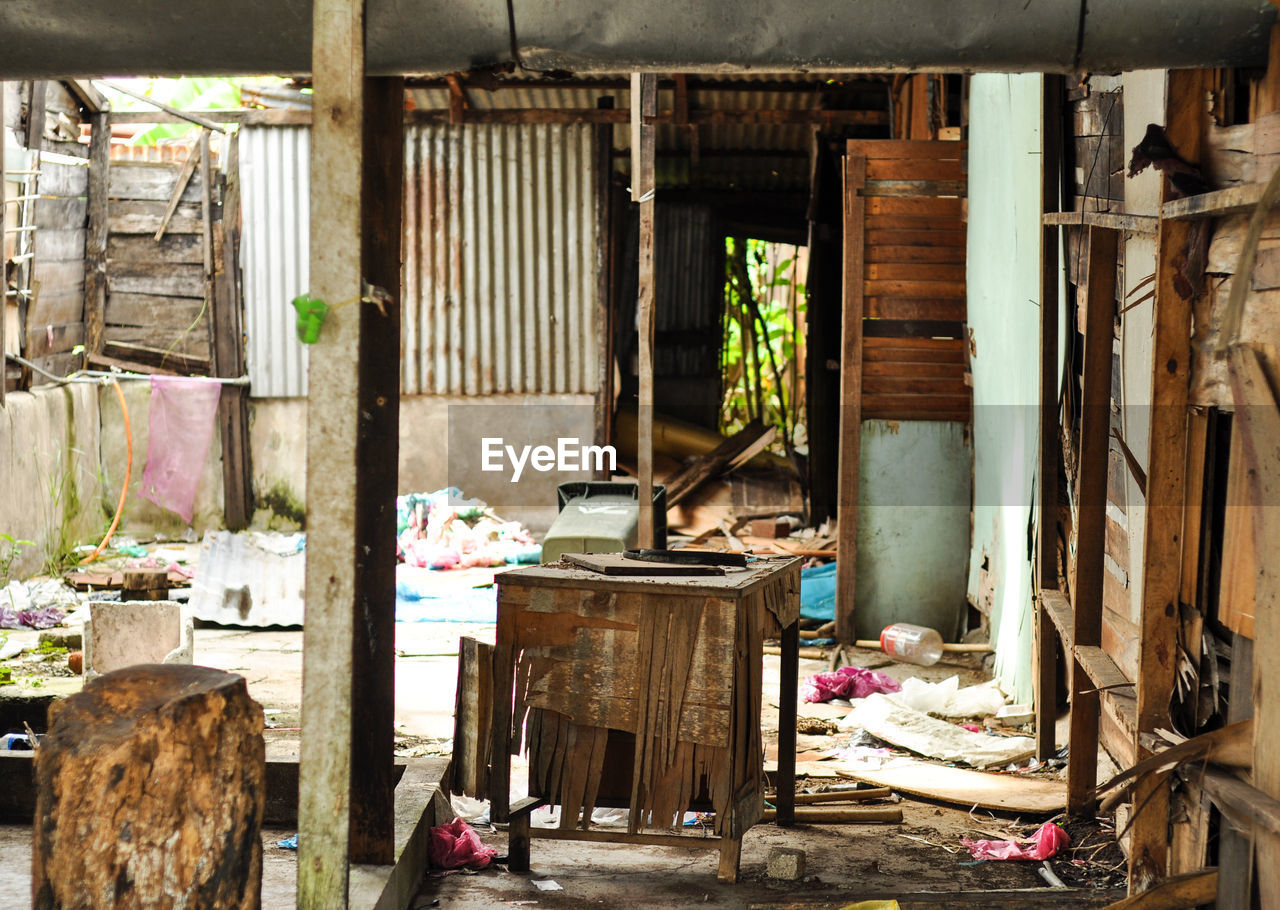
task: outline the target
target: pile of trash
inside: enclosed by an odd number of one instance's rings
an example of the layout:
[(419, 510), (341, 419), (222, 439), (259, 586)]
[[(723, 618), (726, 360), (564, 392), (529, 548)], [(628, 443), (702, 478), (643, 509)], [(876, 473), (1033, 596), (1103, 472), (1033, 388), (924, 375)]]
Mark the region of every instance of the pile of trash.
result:
[(418, 567), (441, 570), (458, 568), (495, 567), (510, 564), (535, 564), (540, 560), (541, 550), (530, 532), (517, 522), (503, 520), (481, 500), (464, 498), (462, 491), (452, 487), (429, 493), (411, 494), (397, 497), (397, 557), (399, 561)]
[(14, 579), (7, 586), (0, 588), (0, 629), (16, 630), (21, 629), (47, 629), (60, 625), (68, 612), (80, 604), (82, 597), (59, 580), (44, 579), (25, 583)]

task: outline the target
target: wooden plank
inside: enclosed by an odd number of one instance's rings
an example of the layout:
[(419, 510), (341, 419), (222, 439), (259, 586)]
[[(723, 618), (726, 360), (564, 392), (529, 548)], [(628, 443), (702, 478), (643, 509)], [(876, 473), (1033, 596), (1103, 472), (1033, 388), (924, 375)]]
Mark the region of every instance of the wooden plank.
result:
[(875, 275), (871, 266), (879, 264), (892, 264), (904, 268), (936, 263), (941, 266), (949, 265), (959, 267), (958, 275), (963, 278), (966, 252), (962, 241), (954, 245), (940, 246), (912, 245), (872, 245), (867, 247), (866, 258), (869, 276)]
[[(167, 203), (174, 186), (174, 182), (181, 171), (181, 165), (166, 163), (158, 163), (117, 160), (110, 169), (108, 188), (109, 198), (113, 200), (143, 200)], [(183, 203), (199, 203), (201, 196), (201, 187), (197, 177), (189, 181), (180, 198)]]
[(1224, 188), (1192, 196), (1172, 199), (1161, 206), (1161, 217), (1171, 220), (1185, 220), (1252, 212), (1262, 196), (1266, 184), (1253, 183)]
[(493, 667), (493, 647), (469, 637), (460, 637), (456, 698), (451, 791), (482, 799), (487, 798), (489, 749), (492, 739)]
[(88, 195), (87, 228), (84, 245), (85, 269), (85, 295), (84, 318), (86, 326), (86, 348), (89, 353), (100, 353), (103, 348), (105, 316), (107, 303), (106, 252), (108, 237), (107, 211), (109, 206), (107, 193), (110, 165), (111, 111), (91, 114), (90, 161), (90, 175), (87, 189)]
[(1074, 646), (1073, 640), (1074, 632), (1074, 612), (1065, 594), (1057, 589), (1042, 589), (1041, 594), (1041, 602), (1046, 615), (1052, 623), (1063, 646), (1064, 653), (1072, 655)]
[(29, 327), (26, 338), (25, 355), (28, 359), (69, 352), (76, 346), (84, 342), (85, 334), (83, 322), (60, 325), (42, 325)]
[(953, 298), (963, 300), (965, 296), (965, 284), (963, 280), (955, 281), (942, 281), (926, 280), (922, 278), (918, 280), (894, 279), (864, 280), (864, 296), (871, 297), (932, 298)]
[(62, 287), (58, 281), (49, 281), (47, 291), (42, 277), (36, 279), (41, 281), (41, 292), (29, 307), (26, 321), (28, 330), (32, 331), (47, 325), (56, 325), (83, 321), (84, 305), (83, 272), (78, 263), (58, 263), (57, 267), (61, 275), (78, 275), (77, 284)]
[[(1189, 223), (1161, 220), (1157, 236), (1150, 435), (1142, 580), (1136, 755), (1138, 761), (1148, 756), (1141, 737), (1169, 723), (1168, 710), (1174, 687), (1180, 584), (1182, 513), (1184, 507), (1188, 400), (1191, 351), (1191, 305), (1179, 296), (1173, 285), (1190, 231)], [(1167, 864), (1169, 796), (1167, 782), (1145, 782), (1134, 789), (1134, 805), (1144, 807), (1133, 819), (1130, 845), (1130, 892), (1141, 892), (1162, 878)], [(1204, 114), (1196, 100), (1204, 96), (1204, 71), (1175, 69), (1168, 74), (1166, 135), (1186, 160), (1199, 162)], [(1167, 178), (1162, 180), (1161, 200), (1166, 202), (1172, 194)]]
[(920, 223), (913, 221), (905, 227), (896, 227), (891, 224), (876, 225), (868, 223), (864, 243), (868, 250), (876, 248), (889, 248), (897, 246), (920, 247), (941, 247), (953, 252), (957, 249), (964, 253), (966, 240), (966, 234), (962, 224), (943, 228), (935, 223)]
[(147, 365), (154, 368), (151, 372), (171, 372), (181, 375), (209, 375), (210, 365), (208, 357), (203, 357), (184, 354), (178, 351), (130, 342), (112, 340), (108, 338), (104, 340), (104, 354), (91, 357), (91, 361), (111, 365), (113, 360), (134, 362)]
[(38, 199), (35, 209), (35, 224), (38, 232), (42, 229), (61, 230), (81, 226), (86, 223), (88, 207), (87, 199), (51, 198)]
[(1073, 650), (1074, 657), (1083, 669), (1092, 687), (1099, 690), (1133, 692), (1135, 688), (1134, 684), (1120, 669), (1107, 651), (1099, 646), (1086, 646), (1076, 645)]
[(84, 228), (45, 229), (35, 231), (35, 247), (36, 259), (41, 262), (68, 261), (83, 262), (86, 255), (86, 232)]
[(1218, 876), (1217, 868), (1167, 878), (1153, 884), (1149, 891), (1134, 894), (1108, 905), (1107, 910), (1188, 910), (1213, 901), (1217, 890)]
[(953, 234), (964, 230), (965, 222), (958, 216), (950, 214), (931, 214), (926, 211), (914, 214), (880, 213), (873, 215), (867, 215), (865, 227), (866, 231), (897, 231), (920, 232), (935, 231), (939, 233)]
[(870, 197), (927, 197), (960, 198), (964, 196), (966, 187), (964, 179), (943, 181), (939, 180), (919, 180), (883, 179), (867, 182), (865, 196)]
[(952, 160), (964, 162), (968, 143), (960, 142), (940, 142), (933, 140), (877, 140), (850, 140), (848, 154), (865, 157), (869, 160), (890, 159), (918, 159), (940, 161)]
[(205, 298), (205, 277), (201, 265), (188, 265), (159, 262), (140, 262), (109, 260), (107, 266), (108, 294), (124, 293), (149, 294), (160, 296)]
[[(108, 207), (107, 223), (111, 234), (154, 234), (163, 219), (166, 204), (160, 201), (130, 200), (110, 200)], [(170, 236), (181, 233), (201, 233), (202, 227), (200, 208), (198, 204), (180, 204), (170, 221), (166, 233)]]
[(1061, 812), (1066, 804), (1066, 786), (1059, 780), (1018, 775), (998, 774), (971, 770), (908, 758), (895, 758), (882, 769), (868, 770), (847, 768), (837, 761), (831, 763), (840, 777), (852, 779), (902, 792), (969, 808), (976, 806), (987, 809), (1044, 816)]
[(966, 177), (966, 167), (964, 161), (956, 159), (920, 158), (868, 158), (867, 176), (868, 180), (917, 180), (940, 181), (960, 181)]
[(940, 396), (948, 398), (957, 398), (967, 403), (969, 397), (968, 388), (962, 381), (955, 378), (922, 377), (917, 375), (908, 374), (895, 376), (879, 376), (865, 375), (863, 380), (864, 404), (874, 396)]
[(864, 233), (867, 202), (860, 193), (865, 179), (867, 159), (857, 152), (857, 143), (851, 141), (847, 148), (843, 192), (844, 281), (842, 315), (840, 408), (838, 457), (837, 532), (836, 637), (842, 642), (849, 643), (857, 638), (854, 620), (856, 587), (858, 484), (863, 397), (861, 368), (863, 339)]
[[(870, 261), (871, 255), (880, 251), (867, 249), (868, 261), (865, 268), (865, 277), (868, 283), (879, 280), (896, 280), (934, 283), (941, 282), (960, 282), (962, 289), (965, 276), (965, 268), (963, 258), (956, 264), (937, 264), (917, 259), (915, 253), (918, 249), (923, 252), (947, 252), (963, 256), (963, 248), (949, 251), (906, 247), (906, 259), (899, 261), (890, 260), (883, 263), (874, 263)], [(931, 293), (915, 296), (946, 296)], [(913, 296), (904, 294), (900, 296)]]
[(197, 321), (205, 307), (204, 301), (198, 298), (186, 297), (169, 297), (146, 294), (113, 294), (108, 297), (104, 322), (111, 325), (122, 326), (150, 327), (159, 335), (176, 334), (191, 328)]
[[(1251, 898), (1253, 879), (1253, 838), (1248, 826), (1241, 828), (1234, 824), (1223, 824), (1219, 830), (1219, 866), (1222, 872), (1219, 882), (1216, 907), (1248, 906)], [(1237, 633), (1232, 640), (1227, 712), (1228, 724), (1252, 718), (1254, 713), (1252, 698), (1253, 660), (1253, 641)], [(1206, 793), (1212, 797), (1210, 787), (1206, 786)]]
[[(225, 181), (221, 218), (219, 222), (221, 254), (215, 258), (216, 270), (213, 277), (212, 316), (210, 330), (213, 341), (211, 367), (215, 376), (238, 377), (245, 374), (245, 356), (243, 340), (239, 250), (240, 210), (240, 186), (237, 133), (227, 139), (222, 156)], [(224, 384), (219, 403), (219, 422), (223, 451), (224, 520), (229, 530), (241, 530), (248, 526), (253, 514), (252, 471), (249, 442), (248, 405), (249, 390), (245, 387)]]
[(77, 200), (81, 200), (87, 197), (90, 167), (80, 165), (73, 165), (41, 161), (38, 185), (40, 194), (46, 196), (65, 197)]
[(185, 233), (167, 235), (159, 241), (142, 234), (117, 234), (110, 235), (107, 242), (107, 258), (117, 263), (151, 263), (200, 264), (203, 259), (203, 245), (200, 235)]
[(1255, 635), (1256, 601), (1257, 552), (1254, 530), (1254, 506), (1251, 502), (1252, 490), (1248, 473), (1249, 467), (1244, 446), (1243, 433), (1233, 432), (1231, 440), (1224, 516), (1220, 583), (1218, 603), (1219, 619), (1232, 631), (1249, 638)]
[(908, 360), (896, 361), (870, 360), (864, 356), (863, 369), (864, 377), (878, 376), (882, 377), (947, 378), (962, 381), (967, 371), (963, 362), (916, 362)]
[(926, 216), (930, 218), (960, 218), (964, 210), (964, 200), (959, 198), (933, 198), (867, 197), (865, 203), (867, 215), (872, 217), (879, 216)]
[(862, 330), (864, 337), (903, 338), (909, 337), (928, 338), (962, 339), (967, 335), (964, 322), (933, 320), (922, 320), (865, 319)]
[(104, 327), (103, 345), (117, 346), (124, 344), (146, 347), (164, 352), (169, 355), (179, 355), (207, 362), (211, 357), (211, 348), (208, 333), (208, 321), (206, 313), (196, 322), (183, 327), (178, 333), (162, 333), (146, 326), (120, 326), (108, 324)]
[(633, 198), (639, 205), (638, 295), (636, 313), (636, 326), (638, 341), (638, 393), (637, 468), (639, 503), (637, 538), (640, 548), (653, 548), (655, 539), (655, 521), (653, 503), (654, 312), (656, 307), (656, 278), (654, 258), (655, 180), (656, 128), (643, 120), (655, 114), (657, 107), (657, 75), (634, 73), (631, 77), (631, 113), (633, 144)]
[(962, 296), (952, 299), (937, 299), (879, 296), (867, 296), (866, 301), (866, 314), (867, 318), (907, 321), (923, 321), (961, 323), (966, 320), (966, 301)]
[(1042, 224), (1048, 226), (1085, 226), (1102, 228), (1140, 235), (1155, 235), (1159, 218), (1152, 216), (1145, 216), (1111, 212), (1076, 212), (1049, 212), (1042, 215)]
[[(970, 408), (970, 400), (968, 394), (874, 394), (864, 393), (862, 403), (865, 418), (874, 416), (879, 419), (912, 419), (912, 415), (923, 413), (945, 413), (962, 417), (968, 415)], [(928, 419), (919, 417), (914, 419)]]
[(201, 196), (202, 218), (207, 214), (206, 198), (208, 194), (208, 157), (203, 147), (207, 144), (207, 130), (201, 130), (201, 141), (189, 153), (176, 176), (164, 213), (153, 237), (156, 242), (161, 240), (173, 215), (177, 208), (198, 164), (203, 164), (201, 171)]
[[(312, 355), (308, 379), (307, 484), (309, 505), (306, 580), (308, 621), (304, 630), (297, 906), (347, 908), (351, 802), (355, 615), (358, 541), (352, 535), (358, 509), (357, 474), (372, 472), (372, 464), (361, 464), (358, 452), (362, 307), (346, 307), (330, 313)], [(313, 10), (313, 103), (316, 115), (312, 130), (311, 187), (311, 292), (322, 299), (340, 301), (362, 296), (364, 220), (361, 173), (364, 167), (364, 20), (362, 0), (315, 0)], [(373, 458), (385, 468), (385, 458)]]
[(1081, 649), (1101, 645), (1106, 506), (1117, 251), (1117, 233), (1091, 227), (1088, 239), (1088, 276), (1078, 491), (1076, 574), (1073, 585), (1075, 625), (1073, 637), (1076, 665), (1072, 675), (1071, 750), (1068, 762), (1069, 810), (1081, 811), (1097, 784), (1098, 697), (1080, 660)]

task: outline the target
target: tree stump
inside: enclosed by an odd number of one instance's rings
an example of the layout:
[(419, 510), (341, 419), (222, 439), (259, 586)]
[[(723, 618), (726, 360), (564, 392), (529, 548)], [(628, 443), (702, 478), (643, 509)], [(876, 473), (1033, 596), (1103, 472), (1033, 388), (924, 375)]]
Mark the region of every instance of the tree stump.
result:
[(50, 727), (36, 755), (37, 799), (33, 846), (33, 902), (36, 910), (59, 908), (259, 908), (262, 870), (261, 828), (266, 790), (263, 708), (250, 698), (243, 677), (208, 668), (185, 665), (139, 665), (103, 675), (86, 684), (84, 690), (50, 707)]

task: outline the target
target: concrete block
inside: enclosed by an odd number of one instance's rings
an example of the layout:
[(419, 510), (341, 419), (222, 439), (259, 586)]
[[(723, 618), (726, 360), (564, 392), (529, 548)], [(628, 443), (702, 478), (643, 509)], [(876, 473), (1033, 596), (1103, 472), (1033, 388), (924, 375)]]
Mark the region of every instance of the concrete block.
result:
[(141, 601), (107, 602), (92, 602), (83, 638), (84, 648), (84, 674), (86, 679), (129, 666), (152, 663), (193, 663), (193, 621), (178, 603), (170, 601)]
[(796, 881), (803, 877), (805, 868), (805, 851), (795, 848), (778, 847), (771, 850), (767, 860), (767, 873), (769, 877), (781, 880)]
[(47, 644), (51, 647), (62, 647), (71, 650), (78, 650), (82, 648), (82, 632), (77, 630), (62, 628), (55, 628), (39, 632), (38, 642), (42, 645)]

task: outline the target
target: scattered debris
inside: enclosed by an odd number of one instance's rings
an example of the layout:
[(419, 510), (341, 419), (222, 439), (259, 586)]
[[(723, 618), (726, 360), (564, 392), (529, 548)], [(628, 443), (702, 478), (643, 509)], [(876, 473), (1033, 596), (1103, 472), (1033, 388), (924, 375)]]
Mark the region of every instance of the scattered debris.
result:
[(841, 667), (833, 672), (817, 673), (803, 685), (804, 701), (808, 703), (829, 701), (834, 698), (861, 699), (875, 693), (896, 693), (903, 687), (897, 681), (888, 675), (871, 670), (852, 667)]
[(553, 880), (532, 880), (532, 884), (540, 891), (564, 891), (563, 887)]
[(857, 702), (846, 719), (840, 723), (842, 729), (864, 729), (877, 737), (902, 748), (946, 762), (966, 763), (980, 769), (1019, 761), (1035, 753), (1035, 743), (1031, 737), (999, 737), (971, 732), (895, 702), (891, 696), (872, 694)]
[(1070, 839), (1065, 830), (1052, 822), (1044, 822), (1027, 841), (1028, 847), (1014, 840), (962, 839), (962, 843), (976, 860), (1031, 860), (1040, 861), (1048, 859), (1070, 844)]
[(542, 552), (531, 533), (517, 522), (503, 521), (482, 500), (465, 499), (461, 489), (448, 488), (430, 493), (413, 494), (397, 497), (397, 556), (403, 562), (423, 568), (445, 569), (537, 563)]
[(983, 717), (996, 714), (1004, 708), (1005, 697), (995, 681), (960, 688), (958, 676), (953, 676), (940, 682), (932, 683), (914, 677), (904, 680), (893, 700), (914, 710), (943, 717), (958, 718)]
[(1065, 806), (1067, 793), (1065, 783), (1051, 777), (1016, 774), (996, 774), (940, 765), (911, 758), (900, 758), (877, 770), (848, 771), (838, 764), (837, 772), (842, 776), (879, 786), (887, 786), (899, 791), (966, 807), (976, 806), (988, 809), (1025, 813), (1047, 814), (1061, 812)]
[(456, 818), (446, 824), (432, 827), (430, 831), (429, 851), (432, 867), (439, 869), (455, 869), (465, 867), (480, 869), (488, 867), (497, 855), (496, 850), (483, 844), (473, 829), (462, 818)]

